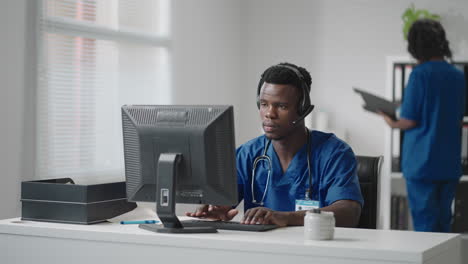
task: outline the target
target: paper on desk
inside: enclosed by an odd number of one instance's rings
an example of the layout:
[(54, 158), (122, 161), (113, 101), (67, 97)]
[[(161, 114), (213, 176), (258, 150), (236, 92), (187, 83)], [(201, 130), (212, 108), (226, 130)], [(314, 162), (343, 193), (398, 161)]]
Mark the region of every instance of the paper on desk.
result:
[(103, 184), (126, 181), (124, 180), (126, 179), (122, 177), (112, 176), (101, 175), (98, 177), (85, 176), (77, 177), (73, 177), (72, 179), (75, 185), (92, 185)]

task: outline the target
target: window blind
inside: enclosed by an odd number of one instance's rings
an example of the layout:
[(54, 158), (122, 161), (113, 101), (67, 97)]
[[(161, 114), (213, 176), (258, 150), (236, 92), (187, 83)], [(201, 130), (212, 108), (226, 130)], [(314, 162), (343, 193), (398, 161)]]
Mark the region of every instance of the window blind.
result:
[(170, 0), (125, 0), (119, 1), (97, 0), (42, 0), (39, 6), (38, 51), (37, 120), (37, 141), (36, 176), (41, 179), (48, 178), (92, 176), (92, 177), (123, 176), (124, 171), (121, 116), (120, 107), (125, 104), (167, 104), (171, 102), (170, 83), (170, 9)]

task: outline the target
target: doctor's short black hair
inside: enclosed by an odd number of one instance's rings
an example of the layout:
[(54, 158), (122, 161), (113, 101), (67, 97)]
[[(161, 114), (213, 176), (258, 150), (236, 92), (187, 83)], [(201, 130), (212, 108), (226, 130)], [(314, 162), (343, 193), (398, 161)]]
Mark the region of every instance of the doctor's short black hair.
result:
[(283, 62), (272, 66), (266, 69), (261, 76), (261, 79), (259, 85), (259, 89), (263, 84), (265, 82), (275, 84), (281, 84), (292, 85), (300, 90), (302, 86), (302, 82), (300, 79), (292, 70), (286, 67), (281, 66), (286, 66), (291, 67), (296, 69), (300, 72), (304, 79), (304, 80), (308, 87), (310, 93), (310, 88), (312, 81), (310, 73), (304, 68), (287, 62)]
[(421, 62), (427, 61), (434, 57), (445, 57), (451, 59), (452, 57), (452, 53), (449, 47), (449, 43), (446, 37), (445, 30), (439, 22), (431, 19), (419, 19), (414, 22), (410, 28), (407, 38), (408, 40), (408, 51), (413, 57)]

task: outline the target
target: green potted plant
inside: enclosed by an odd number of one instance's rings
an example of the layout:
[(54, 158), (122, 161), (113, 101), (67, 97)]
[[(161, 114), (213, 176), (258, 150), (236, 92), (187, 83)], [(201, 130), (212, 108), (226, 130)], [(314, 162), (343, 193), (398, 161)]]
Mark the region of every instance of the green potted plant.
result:
[(404, 39), (407, 40), (407, 35), (410, 28), (414, 21), (418, 20), (423, 18), (436, 20), (440, 20), (440, 16), (436, 14), (434, 14), (425, 9), (416, 9), (413, 3), (405, 11), (402, 16), (403, 22), (403, 31)]

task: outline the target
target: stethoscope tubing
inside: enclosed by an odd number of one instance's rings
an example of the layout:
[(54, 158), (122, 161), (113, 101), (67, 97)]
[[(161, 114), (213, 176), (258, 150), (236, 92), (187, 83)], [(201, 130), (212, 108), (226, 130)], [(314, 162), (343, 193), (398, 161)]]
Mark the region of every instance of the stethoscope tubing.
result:
[[(252, 195), (252, 203), (258, 204), (263, 207), (265, 197), (268, 190), (269, 183), (271, 178), (272, 164), (271, 158), (266, 154), (269, 147), (271, 143), (271, 139), (269, 139), (265, 145), (264, 150), (262, 155), (255, 158), (252, 169), (251, 191)], [(257, 165), (259, 161), (266, 161), (268, 164), (268, 171), (266, 185), (260, 202), (257, 202), (255, 195), (254, 188), (255, 176), (255, 172)], [(310, 163), (310, 138), (309, 131), (306, 127), (307, 135), (307, 158), (309, 187), (306, 191), (305, 196), (305, 200), (309, 200), (311, 196), (310, 194), (312, 187), (312, 173)]]

